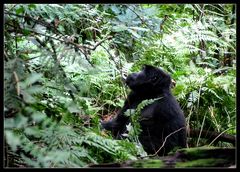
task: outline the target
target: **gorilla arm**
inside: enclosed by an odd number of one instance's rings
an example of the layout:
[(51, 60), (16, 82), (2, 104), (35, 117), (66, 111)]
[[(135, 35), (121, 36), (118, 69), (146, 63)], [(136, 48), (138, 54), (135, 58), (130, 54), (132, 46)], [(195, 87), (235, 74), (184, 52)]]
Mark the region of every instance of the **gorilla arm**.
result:
[(126, 130), (126, 124), (129, 123), (129, 117), (125, 116), (124, 113), (129, 109), (137, 108), (135, 107), (138, 105), (134, 105), (137, 103), (131, 104), (131, 102), (136, 102), (136, 96), (134, 92), (132, 92), (127, 96), (129, 97), (125, 100), (124, 105), (120, 111), (118, 113), (115, 118), (112, 119), (108, 121), (102, 121), (101, 124), (103, 128), (107, 130), (112, 131), (113, 135), (116, 137), (121, 134)]

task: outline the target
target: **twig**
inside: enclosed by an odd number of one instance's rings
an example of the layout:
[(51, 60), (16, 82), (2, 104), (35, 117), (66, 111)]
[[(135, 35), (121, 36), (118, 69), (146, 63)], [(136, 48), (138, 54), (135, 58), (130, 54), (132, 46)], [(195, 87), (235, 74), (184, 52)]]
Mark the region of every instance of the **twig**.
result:
[(108, 36), (104, 38), (100, 41), (95, 44), (95, 46), (91, 47), (86, 46), (82, 46), (84, 47), (91, 50), (94, 50), (105, 41), (113, 38), (112, 36)]
[(14, 70), (13, 73), (16, 84), (16, 88), (17, 94), (19, 97), (20, 93), (19, 79), (17, 74)]
[[(55, 62), (58, 66), (58, 67), (62, 73), (62, 75), (69, 83), (73, 83), (72, 82), (67, 76), (59, 61), (58, 61), (56, 49), (53, 41), (51, 39), (50, 41), (51, 47), (53, 51), (53, 57), (55, 61)], [(69, 90), (67, 90), (70, 95), (70, 97), (71, 97), (73, 101), (75, 101), (75, 97), (71, 89)]]
[(206, 115), (205, 113), (203, 120), (200, 131), (197, 142), (196, 146), (198, 147), (198, 146), (201, 136), (203, 128), (205, 121)]
[(84, 45), (80, 45), (76, 43), (75, 43), (72, 41), (65, 41), (63, 42), (68, 43), (75, 46), (76, 47), (81, 49), (86, 48), (84, 49), (94, 50), (105, 41), (113, 38), (111, 37), (113, 36), (108, 36), (104, 38), (98, 42), (92, 47)]
[[(123, 74), (122, 69), (117, 63), (115, 60), (115, 58), (105, 46), (101, 45), (100, 46), (104, 48), (105, 51), (109, 54), (110, 58), (114, 63), (118, 72), (119, 72), (122, 77), (123, 77)], [(127, 99), (127, 97), (124, 87), (125, 89), (124, 84), (121, 79), (121, 83), (123, 83), (121, 85), (123, 89), (124, 93), (124, 98)]]
[[(29, 29), (29, 31), (33, 32), (33, 33), (47, 37), (52, 39), (57, 40), (64, 43), (69, 43), (65, 40), (62, 40), (58, 38), (52, 37), (52, 36), (37, 32), (32, 29)], [(7, 30), (9, 31), (13, 31), (13, 32), (17, 31), (19, 33), (23, 34), (21, 30), (20, 29), (22, 28), (18, 28), (18, 30)], [(14, 27), (14, 26), (8, 23), (5, 24), (12, 27)]]
[(79, 47), (79, 51), (85, 56), (85, 58), (92, 67), (94, 67), (93, 63), (90, 61), (88, 57), (85, 49), (80, 49)]
[(113, 61), (117, 68), (117, 70), (119, 70), (120, 73), (120, 70), (118, 68), (117, 62), (114, 60), (114, 57), (105, 46), (101, 45), (99, 46), (103, 47), (106, 52), (107, 52), (111, 59)]
[(26, 59), (23, 61), (28, 61), (41, 57), (41, 55), (33, 57), (32, 58)]
[(141, 20), (142, 24), (146, 23), (145, 22), (140, 16), (139, 14), (138, 14), (132, 9), (127, 5), (124, 5), (129, 9)]
[[(30, 31), (43, 36), (49, 37), (56, 40), (66, 43), (68, 43), (75, 46), (75, 47), (83, 49), (84, 48), (92, 50), (94, 50), (101, 44), (106, 40), (110, 39), (113, 37), (111, 36), (106, 36), (105, 38), (98, 42), (92, 47), (87, 46), (83, 45), (78, 45), (80, 44), (75, 43), (72, 41), (67, 40), (63, 40), (56, 38), (55, 38), (51, 36), (36, 32), (37, 31), (31, 30)], [(52, 24), (44, 21), (40, 21), (31, 17), (27, 16), (25, 16), (9, 12), (5, 12), (5, 14), (14, 15), (18, 17), (27, 18), (28, 18), (46, 27), (51, 27), (55, 29), (57, 31), (58, 31), (58, 34), (60, 34), (63, 36), (66, 36), (64, 35), (57, 30), (56, 29), (55, 27), (51, 25)], [(7, 24), (9, 25), (13, 27), (13, 25)]]
[(159, 151), (163, 148), (168, 138), (172, 135), (176, 133), (185, 128), (187, 127), (182, 127), (177, 130), (171, 133), (167, 136), (166, 136), (164, 141), (162, 145), (154, 154), (143, 157), (141, 158), (152, 157), (153, 157), (157, 155)]
[[(85, 46), (80, 45), (66, 39), (67, 40), (64, 40), (57, 38), (41, 33), (37, 32), (33, 30), (29, 30), (32, 32), (38, 35), (44, 36), (50, 38), (61, 42), (66, 44), (70, 44), (79, 49), (82, 54), (84, 54), (84, 55), (86, 59), (89, 63), (92, 67), (93, 65), (89, 60), (85, 52)], [(13, 31), (17, 31), (17, 32), (22, 34), (22, 31), (20, 30), (15, 30)], [(7, 23), (6, 25), (8, 25), (12, 27), (13, 27), (12, 25)], [(38, 41), (40, 44), (42, 43)], [(42, 46), (44, 47), (43, 44)]]
[[(210, 144), (208, 145), (210, 145), (217, 140), (217, 141), (221, 141), (231, 143), (235, 145), (236, 140), (235, 136), (227, 134), (225, 134), (226, 131), (230, 129), (231, 129), (233, 128), (229, 128), (227, 129), (220, 133), (220, 132), (209, 131), (203, 130), (201, 131), (202, 135), (201, 133), (201, 138), (205, 138), (211, 140), (212, 140)], [(193, 130), (190, 130), (190, 135), (187, 136), (189, 137), (198, 137), (200, 132), (200, 130), (195, 129), (191, 129)]]
[[(95, 44), (93, 47), (86, 46), (84, 45), (80, 45), (76, 43), (75, 43), (72, 41), (70, 41), (67, 39), (64, 40), (57, 38), (41, 33), (37, 32), (33, 30), (29, 30), (32, 32), (36, 34), (44, 36), (55, 40), (59, 41), (63, 43), (72, 45), (80, 50), (81, 53), (84, 54), (85, 57), (88, 62), (91, 66), (95, 66), (89, 61), (88, 55), (87, 57), (86, 49), (94, 50), (105, 41), (112, 38), (112, 36), (108, 36), (103, 39)], [(22, 33), (22, 31), (20, 30), (15, 30), (13, 31), (18, 31), (18, 33)], [(7, 23), (6, 25), (10, 25), (8, 26), (15, 27), (12, 25)]]
[[(7, 10), (10, 11), (18, 4), (13, 4), (14, 5)], [(5, 9), (6, 7), (4, 5), (4, 10), (7, 11)]]
[(9, 15), (13, 15), (19, 17), (29, 19), (35, 22), (36, 23), (37, 23), (44, 26), (48, 28), (51, 28), (55, 30), (53, 31), (55, 31), (59, 34), (61, 34), (61, 32), (57, 30), (55, 26), (51, 23), (49, 23), (45, 21), (37, 19), (34, 19), (33, 17), (22, 15), (16, 14), (11, 12), (5, 11), (4, 13)]

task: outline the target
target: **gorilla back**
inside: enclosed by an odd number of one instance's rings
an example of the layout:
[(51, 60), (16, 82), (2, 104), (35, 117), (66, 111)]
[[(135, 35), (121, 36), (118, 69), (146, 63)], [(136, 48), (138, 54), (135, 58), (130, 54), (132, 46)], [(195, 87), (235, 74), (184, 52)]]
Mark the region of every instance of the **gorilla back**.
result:
[(121, 134), (126, 133), (126, 124), (130, 123), (129, 117), (125, 116), (124, 113), (127, 109), (136, 109), (139, 103), (140, 103), (144, 100), (157, 98), (161, 98), (149, 105), (144, 107), (141, 111), (140, 122), (141, 127), (142, 131), (139, 136), (139, 139), (145, 151), (149, 154), (153, 154), (158, 152), (158, 155), (165, 155), (169, 152), (175, 147), (186, 147), (186, 135), (185, 118), (183, 113), (178, 103), (174, 97), (171, 92), (171, 76), (159, 68), (154, 67), (149, 65), (144, 65), (143, 69), (139, 72), (130, 74), (126, 79), (126, 83), (131, 90), (131, 91), (126, 100), (123, 107), (115, 118), (109, 121), (101, 123), (103, 127), (107, 130), (111, 130), (115, 138), (121, 138)]

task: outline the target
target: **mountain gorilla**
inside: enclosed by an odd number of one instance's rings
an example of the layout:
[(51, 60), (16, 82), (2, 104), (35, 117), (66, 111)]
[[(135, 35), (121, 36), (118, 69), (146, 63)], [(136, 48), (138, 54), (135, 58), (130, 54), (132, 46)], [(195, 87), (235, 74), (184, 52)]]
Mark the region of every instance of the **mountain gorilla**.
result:
[(185, 118), (183, 113), (178, 103), (175, 98), (171, 93), (171, 76), (159, 68), (148, 65), (144, 65), (143, 69), (139, 72), (130, 74), (126, 79), (126, 83), (131, 90), (124, 105), (116, 117), (109, 121), (105, 122), (105, 121), (100, 123), (104, 129), (112, 131), (112, 134), (117, 138), (121, 138), (121, 134), (126, 133), (126, 126), (130, 121), (129, 117), (125, 116), (124, 112), (129, 109), (136, 109), (139, 104), (144, 100), (150, 99), (161, 98), (146, 106), (141, 110), (141, 114), (139, 122), (142, 130), (139, 136), (139, 139), (145, 151), (149, 154), (153, 154), (157, 152), (159, 156), (165, 155), (169, 152), (175, 147), (186, 147), (186, 137)]

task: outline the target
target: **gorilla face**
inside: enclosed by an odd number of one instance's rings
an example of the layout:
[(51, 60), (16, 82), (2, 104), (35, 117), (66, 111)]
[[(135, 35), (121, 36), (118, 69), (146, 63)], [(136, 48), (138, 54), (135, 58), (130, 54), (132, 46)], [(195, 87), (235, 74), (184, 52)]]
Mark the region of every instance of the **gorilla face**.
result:
[[(133, 73), (128, 76), (126, 80), (126, 85), (127, 83), (128, 87), (134, 91), (152, 91), (151, 89), (155, 90), (159, 88), (169, 88), (171, 84), (171, 79), (170, 75), (169, 75), (159, 68), (154, 67), (149, 65), (144, 65), (143, 69), (139, 72), (137, 73)], [(145, 89), (148, 88), (148, 90)]]

